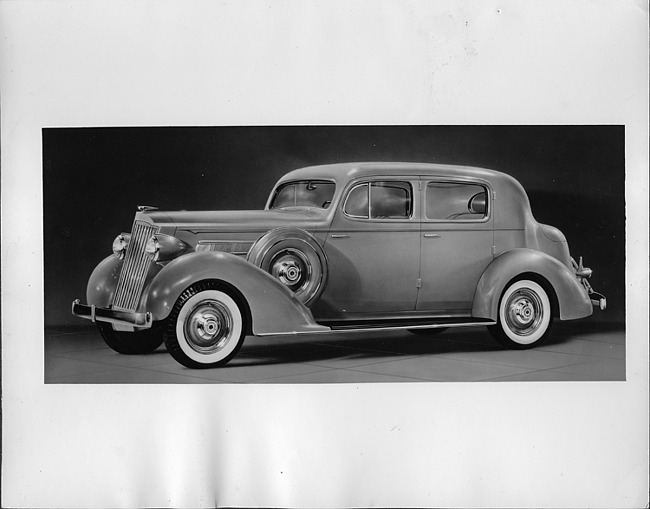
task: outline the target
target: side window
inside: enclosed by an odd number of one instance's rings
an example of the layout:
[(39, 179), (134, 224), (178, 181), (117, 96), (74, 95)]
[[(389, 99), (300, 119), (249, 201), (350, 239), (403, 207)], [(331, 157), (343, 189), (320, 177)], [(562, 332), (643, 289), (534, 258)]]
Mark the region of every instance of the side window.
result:
[(345, 214), (351, 217), (360, 218), (369, 218), (368, 183), (354, 186), (349, 193), (344, 208)]
[(344, 209), (345, 214), (351, 217), (369, 219), (408, 219), (412, 214), (413, 202), (411, 185), (407, 182), (389, 181), (375, 181), (367, 183), (360, 184), (352, 188), (345, 202)]
[(408, 218), (411, 216), (412, 204), (411, 187), (409, 183), (388, 181), (386, 182), (372, 182), (370, 190), (371, 202), (371, 218), (400, 219)]
[(440, 220), (483, 220), (487, 215), (487, 191), (485, 187), (477, 184), (438, 182), (429, 182), (426, 188), (426, 208), (425, 215), (427, 219)]

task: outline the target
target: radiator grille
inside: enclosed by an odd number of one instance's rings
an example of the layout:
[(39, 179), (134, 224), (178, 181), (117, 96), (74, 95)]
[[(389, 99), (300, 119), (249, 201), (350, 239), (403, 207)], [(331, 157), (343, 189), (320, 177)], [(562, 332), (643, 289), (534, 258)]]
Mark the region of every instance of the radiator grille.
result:
[(113, 304), (114, 307), (126, 310), (135, 311), (139, 302), (144, 284), (146, 275), (150, 265), (151, 261), (150, 257), (145, 253), (145, 246), (150, 237), (158, 231), (158, 228), (142, 221), (135, 221), (132, 229), (130, 241), (126, 251), (124, 262), (120, 275)]

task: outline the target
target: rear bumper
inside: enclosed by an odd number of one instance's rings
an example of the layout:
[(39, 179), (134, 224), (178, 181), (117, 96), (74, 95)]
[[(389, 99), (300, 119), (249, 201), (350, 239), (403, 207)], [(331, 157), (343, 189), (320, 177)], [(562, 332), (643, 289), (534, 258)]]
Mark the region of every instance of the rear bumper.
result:
[(592, 290), (589, 294), (590, 299), (593, 306), (598, 306), (601, 310), (605, 310), (607, 305), (607, 302), (605, 297), (601, 294)]
[(92, 305), (81, 304), (78, 298), (72, 304), (72, 314), (78, 317), (90, 320), (94, 322), (98, 321), (146, 329), (151, 328), (153, 321), (151, 313), (140, 313), (124, 310), (103, 308)]
[(606, 299), (602, 294), (595, 292), (588, 281), (591, 276), (593, 271), (589, 268), (585, 268), (583, 265), (583, 259), (581, 256), (578, 263), (572, 257), (571, 260), (572, 266), (577, 277), (585, 289), (593, 306), (598, 306), (601, 310), (605, 310), (607, 304)]

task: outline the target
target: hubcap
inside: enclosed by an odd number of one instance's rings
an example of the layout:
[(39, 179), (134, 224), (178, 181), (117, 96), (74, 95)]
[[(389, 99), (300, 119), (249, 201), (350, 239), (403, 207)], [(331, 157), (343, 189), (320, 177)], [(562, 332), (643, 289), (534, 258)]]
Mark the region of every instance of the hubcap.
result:
[(277, 254), (271, 263), (271, 274), (286, 286), (294, 292), (298, 292), (304, 288), (308, 283), (311, 275), (311, 267), (308, 258), (300, 251), (293, 249), (286, 249)]
[(185, 323), (184, 331), (189, 344), (194, 350), (200, 353), (211, 353), (223, 348), (230, 338), (233, 326), (233, 318), (229, 309), (221, 302), (214, 300), (206, 300), (200, 302), (191, 310)]
[(301, 272), (301, 267), (297, 264), (295, 260), (285, 260), (277, 265), (276, 269), (278, 273), (278, 276), (284, 284), (294, 284), (300, 279), (302, 271)]
[(505, 318), (508, 328), (516, 334), (522, 336), (528, 336), (532, 334), (536, 331), (543, 319), (543, 305), (537, 293), (529, 289), (522, 288), (516, 291), (509, 297), (505, 310)]

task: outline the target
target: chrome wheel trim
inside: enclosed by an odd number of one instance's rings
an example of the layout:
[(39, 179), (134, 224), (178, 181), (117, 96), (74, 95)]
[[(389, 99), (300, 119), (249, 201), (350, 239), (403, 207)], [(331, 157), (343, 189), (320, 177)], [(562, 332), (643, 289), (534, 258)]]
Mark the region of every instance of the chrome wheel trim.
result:
[(535, 292), (527, 288), (522, 288), (512, 293), (505, 305), (505, 321), (509, 329), (519, 336), (529, 336), (536, 331), (542, 321), (544, 312), (540, 298)]
[(215, 352), (222, 348), (230, 337), (233, 323), (233, 318), (229, 309), (221, 301), (209, 299), (201, 301), (189, 312), (187, 317), (184, 322), (184, 332), (189, 345), (196, 351), (203, 354), (207, 354)]
[(216, 290), (205, 290), (194, 295), (184, 304), (179, 313), (176, 324), (176, 335), (180, 348), (190, 358), (201, 363), (214, 363), (226, 358), (237, 346), (243, 330), (243, 318), (237, 303), (226, 293)]
[(300, 250), (293, 248), (287, 248), (278, 252), (273, 258), (270, 263), (270, 273), (283, 284), (295, 293), (299, 293), (305, 289), (310, 282), (313, 272), (313, 267), (311, 262), (307, 256)]
[(499, 314), (502, 328), (509, 339), (518, 344), (528, 345), (540, 340), (548, 328), (551, 317), (550, 301), (544, 289), (534, 281), (522, 280), (516, 282), (507, 289), (502, 299)]

